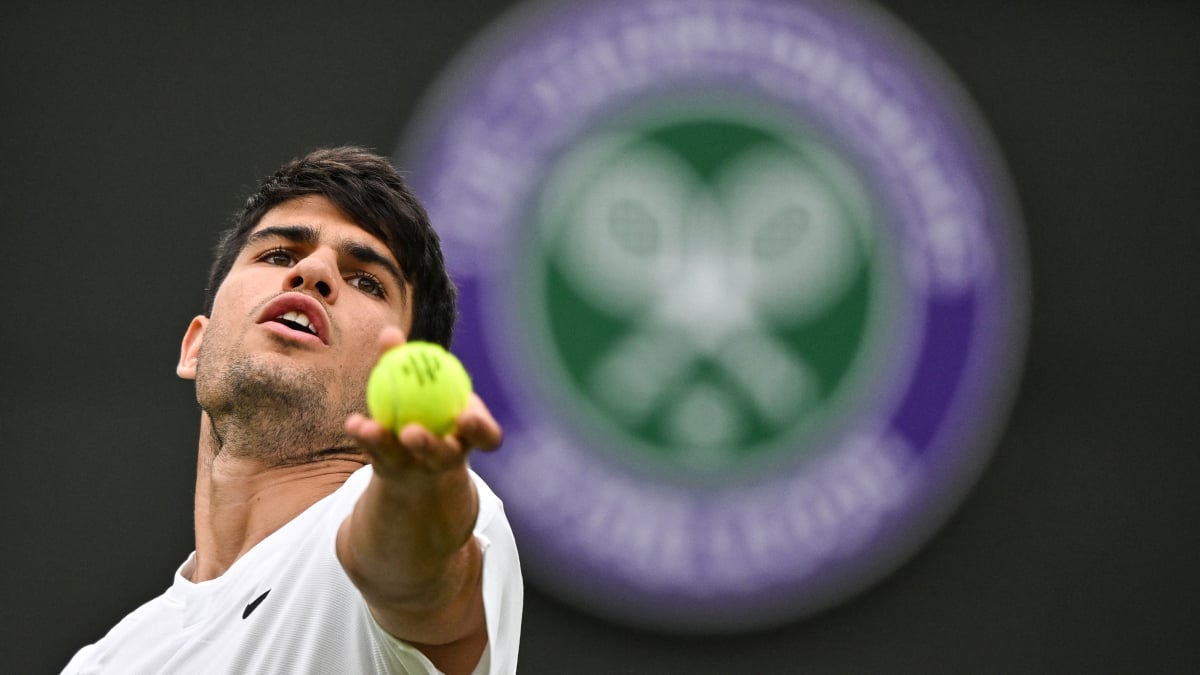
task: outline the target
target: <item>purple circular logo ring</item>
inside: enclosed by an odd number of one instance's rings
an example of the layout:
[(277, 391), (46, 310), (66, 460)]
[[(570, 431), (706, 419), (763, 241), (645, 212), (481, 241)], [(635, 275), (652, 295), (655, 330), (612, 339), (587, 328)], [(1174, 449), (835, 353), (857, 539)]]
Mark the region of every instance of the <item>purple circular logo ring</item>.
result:
[[(408, 169), (440, 232), (461, 293), (461, 318), (455, 345), (485, 400), (507, 429), (506, 451), (473, 461), (505, 501), (531, 581), (589, 609), (623, 622), (686, 633), (744, 630), (809, 615), (861, 591), (892, 571), (941, 526), (983, 469), (1011, 401), (1023, 350), (1028, 296), (1024, 252), (1014, 200), (988, 133), (949, 73), (902, 26), (872, 7), (808, 2), (710, 1), (529, 6), (498, 23), (459, 58), (406, 135), (397, 163)], [(616, 437), (578, 423), (557, 382), (552, 343), (525, 307), (543, 302), (524, 280), (546, 187), (579, 146), (615, 128), (653, 139), (653, 120), (695, 120), (700, 109), (706, 117), (803, 131), (852, 166), (875, 214), (874, 331), (862, 383), (817, 435), (781, 435), (771, 461), (730, 465), (715, 474), (676, 480), (608, 452)]]

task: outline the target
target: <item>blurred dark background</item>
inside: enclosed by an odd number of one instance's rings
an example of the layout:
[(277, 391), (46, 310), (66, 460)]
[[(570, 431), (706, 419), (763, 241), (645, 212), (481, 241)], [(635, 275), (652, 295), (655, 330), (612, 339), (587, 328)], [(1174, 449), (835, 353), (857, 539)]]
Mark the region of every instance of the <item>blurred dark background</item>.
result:
[[(702, 639), (659, 636), (599, 621), (529, 587), (521, 673), (1077, 673), (1200, 672), (1200, 424), (1193, 410), (1200, 401), (1200, 285), (1193, 258), (1200, 247), (1200, 14), (1188, 2), (1043, 2), (899, 0), (882, 3), (933, 47), (973, 96), (999, 141), (1022, 201), (1031, 258), (1034, 305), (1026, 370), (1011, 420), (982, 479), (949, 523), (919, 554), (881, 584), (825, 614), (754, 635)], [(174, 377), (180, 336), (199, 306), (213, 236), (259, 176), (300, 152), (323, 144), (358, 143), (391, 154), (415, 106), (444, 64), (509, 3), (365, 3), (338, 9), (326, 2), (78, 3), (9, 1), (0, 10), (0, 218), (5, 301), (0, 316), (0, 426), (3, 612), (0, 672), (57, 673), (77, 648), (98, 638), (124, 614), (162, 590), (192, 546), (191, 508), (198, 415), (190, 385)]]

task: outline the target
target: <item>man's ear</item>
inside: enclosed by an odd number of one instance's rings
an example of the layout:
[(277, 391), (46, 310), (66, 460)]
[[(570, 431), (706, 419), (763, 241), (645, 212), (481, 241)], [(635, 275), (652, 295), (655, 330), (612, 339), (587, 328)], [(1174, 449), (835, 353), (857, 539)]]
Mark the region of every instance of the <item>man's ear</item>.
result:
[(176, 371), (178, 376), (184, 379), (194, 380), (196, 376), (198, 355), (209, 318), (201, 314), (192, 319), (182, 340), (180, 358)]

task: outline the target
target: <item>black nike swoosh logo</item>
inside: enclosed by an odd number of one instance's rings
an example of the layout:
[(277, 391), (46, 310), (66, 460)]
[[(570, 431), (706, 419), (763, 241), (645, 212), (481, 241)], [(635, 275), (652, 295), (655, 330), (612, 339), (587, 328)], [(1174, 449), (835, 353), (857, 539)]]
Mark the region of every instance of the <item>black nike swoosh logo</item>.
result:
[(245, 619), (262, 603), (270, 592), (270, 588), (245, 607), (242, 618)]

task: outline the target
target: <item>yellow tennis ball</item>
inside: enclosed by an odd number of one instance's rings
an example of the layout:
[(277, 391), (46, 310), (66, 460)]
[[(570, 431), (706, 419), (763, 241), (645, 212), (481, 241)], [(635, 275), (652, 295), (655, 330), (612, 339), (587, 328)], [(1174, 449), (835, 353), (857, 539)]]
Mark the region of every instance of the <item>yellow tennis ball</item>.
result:
[(388, 350), (380, 358), (369, 377), (366, 393), (368, 410), (372, 418), (388, 429), (398, 431), (410, 422), (417, 422), (439, 436), (450, 433), (459, 414), (466, 408), (472, 388), (470, 378), (459, 360), (439, 345), (427, 342), (413, 341)]

